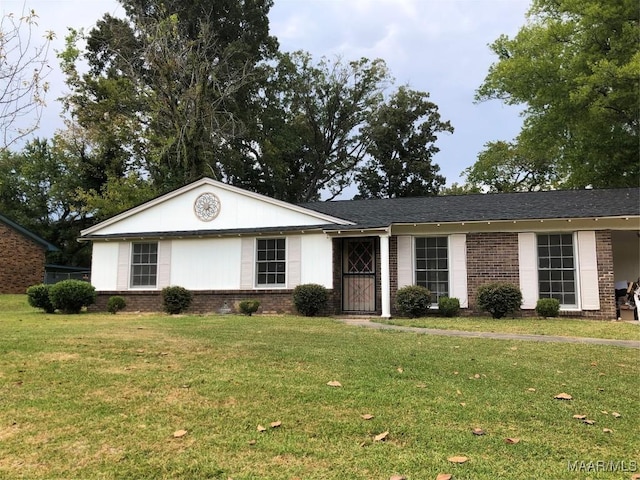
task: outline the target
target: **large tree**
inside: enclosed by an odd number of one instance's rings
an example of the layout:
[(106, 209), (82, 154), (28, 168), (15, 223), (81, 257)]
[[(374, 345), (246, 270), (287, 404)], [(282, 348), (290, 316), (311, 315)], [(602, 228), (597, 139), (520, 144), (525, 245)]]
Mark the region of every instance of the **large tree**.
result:
[(286, 201), (299, 202), (319, 200), (321, 196), (334, 198), (352, 183), (356, 169), (366, 154), (366, 140), (359, 132), (383, 99), (383, 92), (391, 80), (386, 64), (381, 60), (362, 59), (348, 62), (340, 58), (315, 60), (306, 52), (282, 53), (277, 63), (270, 68), (270, 74), (257, 101), (256, 110), (259, 120), (256, 131), (250, 132), (250, 137), (232, 149), (242, 153), (233, 182)]
[[(268, 13), (272, 0), (225, 0), (213, 2), (206, 0), (187, 2), (179, 0), (120, 0), (127, 18), (116, 18), (106, 14), (86, 38), (86, 52), (82, 56), (76, 46), (78, 32), (73, 32), (66, 50), (61, 56), (71, 91), (65, 103), (78, 126), (91, 131), (96, 156), (116, 181), (142, 168), (159, 191), (166, 191), (205, 175), (225, 180), (227, 166), (220, 152), (255, 118), (247, 111), (249, 102), (255, 93), (261, 72), (257, 65), (275, 52), (278, 42), (268, 34)], [(89, 71), (81, 74), (77, 65), (83, 60), (89, 64)]]
[(359, 191), (358, 198), (386, 198), (437, 195), (446, 180), (439, 172), (439, 166), (432, 162), (434, 156), (439, 150), (435, 145), (438, 133), (454, 131), (449, 121), (441, 121), (437, 106), (428, 100), (429, 94), (404, 87), (400, 87), (388, 100), (380, 105), (371, 115), (361, 134), (366, 140), (366, 151), (368, 159), (357, 175), (357, 179)]
[[(534, 0), (528, 15), (528, 22), (513, 39), (502, 35), (490, 46), (499, 59), (490, 67), (487, 77), (475, 95), (478, 101), (499, 99), (508, 104), (525, 106), (523, 128), (516, 142), (518, 151), (524, 152), (536, 162), (546, 158), (553, 162), (553, 169), (563, 187), (578, 188), (587, 186), (602, 187), (637, 186), (640, 182), (640, 163), (638, 157), (640, 119), (640, 11), (636, 0)], [(504, 166), (509, 169), (513, 159), (512, 151), (504, 149)], [(493, 146), (487, 152), (493, 156), (498, 151)]]
[(54, 38), (53, 32), (47, 32), (42, 40), (34, 39), (34, 33), (37, 28), (38, 17), (35, 11), (29, 9), (18, 16), (12, 13), (4, 14), (0, 19), (0, 151), (5, 149), (31, 134), (38, 128), (42, 110), (45, 105), (45, 96), (49, 86), (47, 78), (51, 70), (48, 64), (48, 53), (51, 42)]

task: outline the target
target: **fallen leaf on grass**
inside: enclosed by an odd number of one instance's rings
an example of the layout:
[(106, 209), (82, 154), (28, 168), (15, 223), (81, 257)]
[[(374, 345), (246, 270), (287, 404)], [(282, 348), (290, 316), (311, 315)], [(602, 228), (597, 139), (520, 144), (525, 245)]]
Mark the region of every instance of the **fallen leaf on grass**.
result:
[(457, 390), (456, 391), (457, 395), (462, 395), (462, 393), (459, 389)]
[(425, 388), (428, 386), (424, 383), (419, 383), (415, 386), (418, 388)]
[(577, 414), (572, 416), (574, 417), (572, 418), (582, 420), (586, 419), (586, 415)]
[(438, 474), (438, 477), (437, 475), (436, 480), (450, 480), (453, 478), (452, 474)]
[(505, 443), (510, 444), (516, 444), (520, 442), (520, 439), (518, 438), (505, 438)]
[(617, 412), (612, 412), (611, 415), (615, 418), (620, 418), (621, 416), (621, 414)]
[(455, 463), (462, 464), (468, 461), (469, 460), (468, 457), (460, 456), (452, 456), (454, 457), (449, 457), (447, 460), (450, 462)]
[(327, 383), (328, 386), (335, 387), (342, 387), (341, 383), (338, 381), (331, 381)]
[(361, 418), (365, 420), (370, 420), (374, 418), (374, 415), (370, 414), (363, 414), (362, 413)]
[(481, 378), (480, 374), (476, 374), (475, 373), (474, 378), (477, 379)]
[(572, 400), (572, 396), (564, 392), (559, 394), (554, 397), (555, 399), (566, 400)]
[(592, 425), (595, 424), (595, 421), (590, 419), (584, 419), (583, 422), (588, 425)]
[(256, 444), (257, 443), (255, 439), (251, 439), (253, 440), (249, 440), (248, 443), (248, 444), (252, 446)]
[(472, 431), (473, 434), (478, 436), (485, 435), (485, 431), (483, 429), (479, 428), (474, 428)]
[(613, 431), (611, 429), (607, 428), (603, 428), (603, 433), (612, 433)]
[(399, 367), (398, 369), (397, 367), (397, 370), (399, 373), (403, 373), (404, 369), (403, 371), (403, 368)]
[(527, 391), (532, 392), (536, 392), (536, 389), (534, 388), (528, 388)]
[(276, 422), (271, 422), (270, 425), (271, 428), (277, 428), (281, 426), (282, 422), (280, 421), (274, 421)]
[(185, 430), (178, 430), (174, 432), (173, 435), (174, 438), (180, 438), (185, 436), (188, 432)]
[(389, 431), (385, 431), (385, 432), (379, 434), (374, 437), (374, 441), (384, 441), (387, 437), (389, 435)]
[(463, 408), (464, 406), (465, 408), (466, 404), (465, 402), (461, 402), (460, 404)]
[(638, 473), (633, 475), (632, 474), (631, 480), (640, 480), (640, 473)]
[(264, 426), (260, 425), (257, 426), (257, 431), (259, 432), (263, 432), (267, 430)]
[(389, 480), (407, 480), (407, 477), (406, 477), (402, 475), (392, 475)]
[(602, 410), (601, 413), (607, 415), (608, 413), (608, 411)]
[(593, 361), (595, 362), (591, 362), (591, 366), (595, 367), (596, 366), (598, 365), (597, 362)]

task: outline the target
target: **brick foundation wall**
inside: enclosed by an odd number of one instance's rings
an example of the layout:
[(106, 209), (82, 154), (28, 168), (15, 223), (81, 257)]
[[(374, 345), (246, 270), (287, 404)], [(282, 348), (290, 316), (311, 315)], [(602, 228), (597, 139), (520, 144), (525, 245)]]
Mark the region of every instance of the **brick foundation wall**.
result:
[[(292, 290), (276, 290), (244, 291), (193, 291), (193, 301), (187, 313), (218, 313), (223, 309), (231, 308), (232, 313), (240, 313), (237, 304), (243, 300), (259, 300), (260, 306), (257, 313), (268, 314), (275, 314), (296, 313), (292, 297)], [(158, 312), (163, 311), (161, 291), (99, 291), (97, 295), (96, 303), (89, 308), (90, 311), (107, 311), (107, 304), (109, 297), (117, 295), (124, 297), (128, 306), (122, 311), (129, 312)], [(317, 314), (321, 316), (333, 315), (331, 303), (326, 310)], [(330, 298), (334, 296), (330, 289)]]
[(476, 308), (476, 297), (478, 289), (482, 284), (497, 282), (504, 282), (511, 283), (519, 287), (518, 233), (469, 233), (467, 237), (467, 271), (469, 303), (469, 309), (475, 313), (481, 313)]
[(0, 221), (0, 294), (24, 294), (29, 286), (42, 283), (44, 279), (45, 267), (45, 252), (42, 247), (10, 227)]

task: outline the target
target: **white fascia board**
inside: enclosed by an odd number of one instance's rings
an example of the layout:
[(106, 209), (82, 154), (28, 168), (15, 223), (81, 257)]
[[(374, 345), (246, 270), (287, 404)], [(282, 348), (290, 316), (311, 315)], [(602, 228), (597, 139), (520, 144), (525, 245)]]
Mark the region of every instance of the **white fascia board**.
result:
[(283, 208), (310, 216), (326, 223), (333, 223), (339, 225), (353, 225), (354, 223), (346, 220), (328, 215), (260, 194), (252, 192), (205, 177), (199, 180), (151, 200), (123, 212), (80, 232), (81, 236), (84, 236), (96, 233), (103, 228), (116, 223), (162, 203), (199, 187), (206, 185), (225, 190)]

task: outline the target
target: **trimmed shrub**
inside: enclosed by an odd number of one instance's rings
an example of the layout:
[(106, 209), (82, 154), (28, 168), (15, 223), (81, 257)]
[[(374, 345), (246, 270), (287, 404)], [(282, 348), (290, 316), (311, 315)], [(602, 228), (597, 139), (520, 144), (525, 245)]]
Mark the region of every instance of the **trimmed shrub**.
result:
[(239, 303), (239, 308), (241, 312), (246, 315), (250, 316), (257, 311), (260, 305), (260, 302), (256, 300), (244, 300)]
[(293, 301), (295, 306), (299, 313), (306, 316), (314, 316), (326, 308), (329, 296), (328, 290), (324, 286), (317, 284), (303, 284), (294, 288), (293, 295)]
[(28, 302), (30, 306), (44, 310), (47, 313), (54, 313), (55, 309), (52, 304), (50, 299), (49, 294), (50, 285), (42, 284), (34, 285), (29, 287), (26, 291)]
[(484, 311), (488, 312), (496, 319), (502, 318), (509, 313), (519, 310), (522, 302), (522, 294), (519, 287), (509, 283), (495, 282), (497, 283), (486, 284), (479, 287), (477, 294), (477, 306)]
[(164, 310), (170, 314), (179, 314), (187, 310), (191, 304), (193, 297), (192, 292), (181, 286), (170, 286), (163, 288), (162, 293)]
[(452, 297), (441, 297), (438, 301), (438, 306), (440, 314), (446, 317), (453, 317), (458, 315), (460, 310), (460, 302), (458, 298)]
[(424, 316), (428, 313), (431, 305), (431, 293), (427, 288), (422, 286), (413, 285), (401, 288), (397, 291), (396, 302), (396, 307), (401, 314), (413, 318)]
[(71, 279), (52, 284), (49, 290), (49, 297), (54, 308), (59, 310), (67, 314), (78, 314), (83, 308), (95, 303), (96, 297), (95, 288), (89, 283), (84, 281)]
[(560, 308), (560, 303), (558, 299), (552, 298), (542, 298), (537, 301), (535, 309), (537, 313), (540, 317), (558, 317)]
[(121, 296), (111, 296), (108, 300), (107, 305), (107, 309), (110, 313), (115, 314), (126, 307), (126, 303), (125, 299)]

